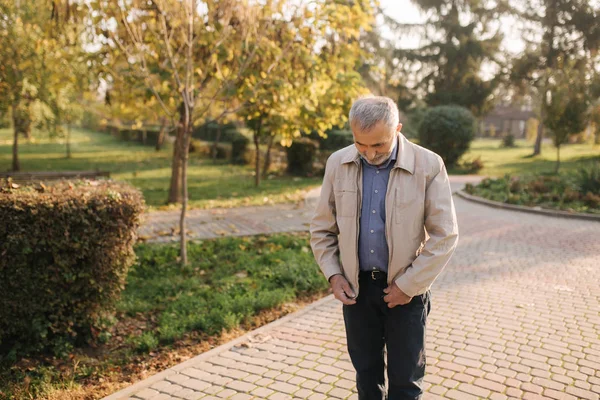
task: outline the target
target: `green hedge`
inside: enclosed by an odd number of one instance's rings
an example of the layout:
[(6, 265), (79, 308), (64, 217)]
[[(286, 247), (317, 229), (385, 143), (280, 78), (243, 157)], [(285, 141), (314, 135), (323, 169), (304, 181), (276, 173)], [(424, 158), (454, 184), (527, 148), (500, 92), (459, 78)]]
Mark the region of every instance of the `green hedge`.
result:
[(63, 182), (48, 186), (20, 187), (4, 180), (0, 187), (0, 301), (0, 359), (13, 359), (26, 353), (47, 350), (58, 353), (68, 350), (71, 345), (84, 343), (101, 330), (103, 318), (111, 311), (123, 288), (127, 271), (135, 257), (133, 250), (140, 215), (144, 207), (144, 201), (139, 191), (127, 185), (108, 181), (85, 181)]
[(109, 133), (115, 137), (123, 141), (134, 142), (146, 145), (152, 146), (156, 146), (159, 136), (160, 128), (143, 129), (139, 129), (121, 128), (114, 126), (107, 126), (101, 130)]
[(308, 138), (300, 138), (293, 141), (291, 146), (287, 150), (288, 167), (287, 172), (293, 175), (308, 176), (314, 175), (314, 163), (317, 152), (319, 148), (319, 144), (315, 141)]
[[(192, 135), (193, 137), (201, 140), (215, 142), (217, 137), (219, 128), (219, 124), (213, 123), (208, 123), (210, 124), (205, 124), (194, 129)], [(245, 137), (242, 133), (238, 131), (236, 126), (233, 124), (225, 124), (221, 126), (221, 134), (219, 142), (227, 143), (231, 143), (235, 140), (241, 137)]]
[(319, 143), (319, 149), (327, 151), (335, 151), (343, 148), (350, 145), (354, 144), (353, 134), (351, 130), (341, 130), (331, 130), (327, 131), (327, 138), (323, 138), (315, 132), (312, 132), (309, 136), (309, 138), (314, 140)]
[(248, 164), (249, 160), (248, 153), (249, 149), (248, 148), (250, 141), (247, 137), (242, 136), (235, 139), (232, 143), (232, 163), (237, 164), (243, 165), (244, 164)]

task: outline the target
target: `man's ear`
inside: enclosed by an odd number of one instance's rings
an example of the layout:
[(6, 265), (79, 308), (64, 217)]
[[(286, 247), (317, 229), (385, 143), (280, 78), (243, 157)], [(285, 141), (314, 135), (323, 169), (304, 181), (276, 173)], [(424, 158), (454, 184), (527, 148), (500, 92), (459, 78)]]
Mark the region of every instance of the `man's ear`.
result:
[(401, 132), (402, 126), (403, 126), (402, 123), (399, 123), (397, 127), (396, 133), (397, 132)]

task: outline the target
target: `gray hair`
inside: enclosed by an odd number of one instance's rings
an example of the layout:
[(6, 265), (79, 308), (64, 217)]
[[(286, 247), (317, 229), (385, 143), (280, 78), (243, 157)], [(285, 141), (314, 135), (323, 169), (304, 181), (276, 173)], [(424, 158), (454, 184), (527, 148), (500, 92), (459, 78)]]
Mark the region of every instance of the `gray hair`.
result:
[(395, 129), (399, 123), (399, 112), (397, 106), (394, 101), (390, 98), (382, 96), (369, 96), (358, 99), (354, 102), (349, 113), (349, 121), (350, 125), (356, 124), (361, 131), (367, 132), (375, 126), (378, 122), (382, 122), (391, 129)]

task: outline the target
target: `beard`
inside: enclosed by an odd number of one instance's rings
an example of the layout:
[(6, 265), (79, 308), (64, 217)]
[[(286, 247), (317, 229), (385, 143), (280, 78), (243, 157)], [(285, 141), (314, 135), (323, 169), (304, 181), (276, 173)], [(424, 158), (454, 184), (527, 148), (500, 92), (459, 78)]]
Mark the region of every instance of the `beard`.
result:
[(391, 155), (393, 151), (393, 147), (388, 154), (380, 154), (371, 160), (369, 160), (366, 156), (366, 155), (361, 153), (361, 157), (369, 164), (373, 166), (378, 166), (384, 163), (388, 160)]

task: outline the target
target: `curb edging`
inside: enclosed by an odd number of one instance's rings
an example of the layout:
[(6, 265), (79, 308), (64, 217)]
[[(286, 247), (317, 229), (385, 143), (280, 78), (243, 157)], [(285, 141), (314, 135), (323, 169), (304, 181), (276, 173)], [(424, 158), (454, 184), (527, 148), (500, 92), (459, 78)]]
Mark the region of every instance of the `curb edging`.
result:
[(455, 192), (458, 196), (466, 200), (491, 207), (515, 211), (535, 214), (560, 218), (575, 219), (592, 221), (596, 222), (600, 222), (600, 215), (578, 213), (574, 213), (563, 211), (529, 207), (503, 203), (482, 198), (482, 197), (471, 195), (459, 189), (459, 191)]

